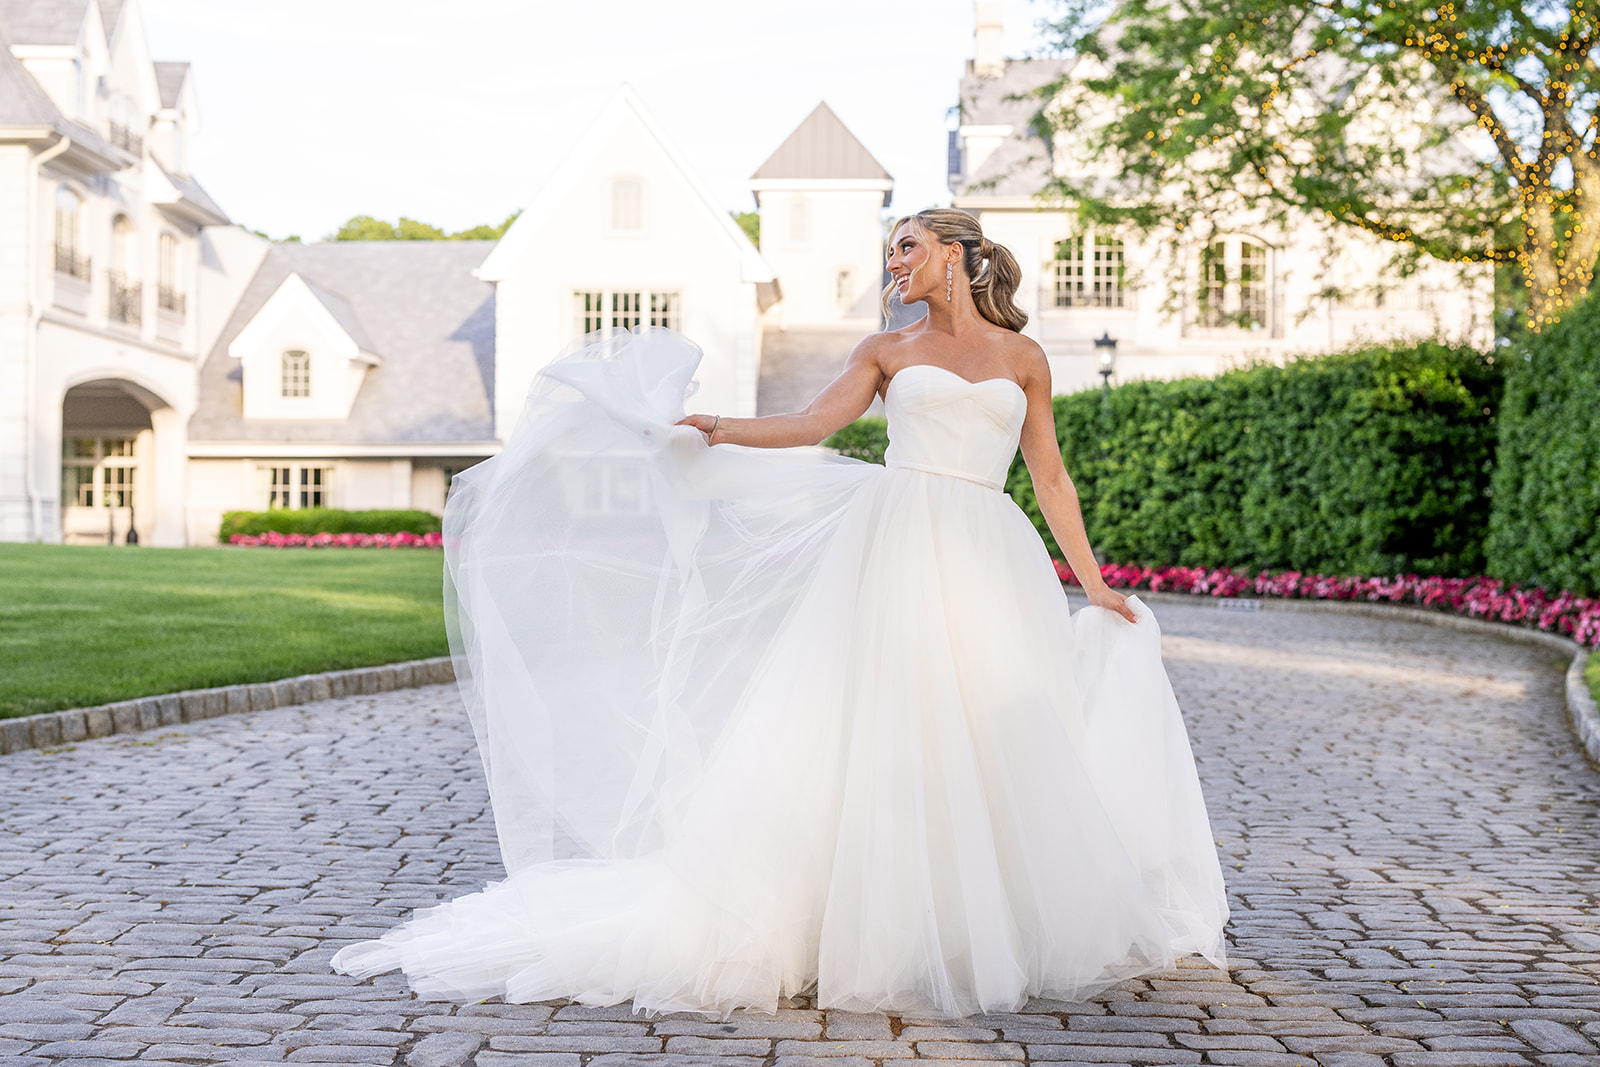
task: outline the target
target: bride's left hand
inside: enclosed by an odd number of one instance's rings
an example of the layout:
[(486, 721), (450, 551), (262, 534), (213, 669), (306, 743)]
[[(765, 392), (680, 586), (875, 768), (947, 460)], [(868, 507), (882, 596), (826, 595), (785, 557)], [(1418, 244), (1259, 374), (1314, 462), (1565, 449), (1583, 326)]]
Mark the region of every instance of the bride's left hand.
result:
[(1137, 624), (1140, 619), (1129, 604), (1127, 597), (1108, 588), (1103, 588), (1089, 594), (1089, 604), (1115, 612), (1130, 622)]

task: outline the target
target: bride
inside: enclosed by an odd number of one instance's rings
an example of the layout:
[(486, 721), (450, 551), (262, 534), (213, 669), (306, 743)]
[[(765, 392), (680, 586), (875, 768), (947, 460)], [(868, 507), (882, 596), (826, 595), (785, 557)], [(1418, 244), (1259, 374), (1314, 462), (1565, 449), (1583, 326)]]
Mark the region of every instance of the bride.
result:
[[(900, 219), (893, 231), (886, 298), (928, 305), (925, 319), (863, 340), (838, 378), (802, 412), (754, 419), (682, 413), (701, 353), (681, 335), (657, 327), (592, 335), (543, 370), (505, 452), (457, 477), (446, 513), (446, 611), (459, 682), (484, 762), (507, 878), (336, 954), (333, 967), (360, 977), (400, 967), (420, 996), (625, 1003), (645, 1011), (774, 1010), (783, 998), (810, 992), (820, 1008), (955, 1015), (1013, 1010), (1035, 995), (1076, 999), (1194, 952), (1223, 964), (1224, 887), (1184, 726), (1160, 660), (1160, 632), (1149, 608), (1102, 583), (1054, 434), (1049, 368), (1012, 299), (1021, 277), (1015, 259), (962, 211), (937, 209)], [(1038, 533), (1001, 488), (1019, 442), (1047, 522), (1089, 595), (1089, 606), (1072, 615)], [(891, 437), (884, 468), (805, 448), (860, 416), (877, 395), (884, 401)]]

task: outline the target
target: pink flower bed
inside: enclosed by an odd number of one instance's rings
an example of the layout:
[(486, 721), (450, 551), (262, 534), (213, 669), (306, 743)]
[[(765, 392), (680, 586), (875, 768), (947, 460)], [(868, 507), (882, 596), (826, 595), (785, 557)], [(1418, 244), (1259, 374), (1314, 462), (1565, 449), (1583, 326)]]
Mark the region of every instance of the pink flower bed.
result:
[(297, 548), (419, 548), (436, 549), (442, 547), (442, 534), (435, 532), (420, 535), (403, 531), (392, 534), (340, 533), (322, 533), (312, 534), (267, 532), (260, 535), (234, 534), (229, 539), (229, 544), (250, 547)]
[[(1405, 575), (1390, 578), (1314, 575), (1291, 571), (1251, 574), (1226, 568), (1146, 567), (1109, 563), (1101, 568), (1102, 577), (1113, 587), (1231, 598), (1242, 596), (1396, 603), (1411, 605), (1559, 633), (1587, 646), (1600, 646), (1600, 598), (1584, 598), (1565, 591), (1553, 595), (1540, 588), (1527, 588), (1488, 577), (1457, 578)], [(1056, 569), (1064, 583), (1079, 584), (1066, 562), (1056, 561)]]

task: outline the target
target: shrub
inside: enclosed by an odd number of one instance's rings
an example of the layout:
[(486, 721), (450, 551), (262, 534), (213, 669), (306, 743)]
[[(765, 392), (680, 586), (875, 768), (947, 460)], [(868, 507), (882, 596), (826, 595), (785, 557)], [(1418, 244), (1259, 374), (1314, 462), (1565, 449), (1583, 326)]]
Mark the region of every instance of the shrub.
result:
[(1498, 577), (1591, 595), (1600, 594), (1600, 407), (1600, 297), (1592, 297), (1547, 332), (1532, 336), (1509, 362), (1487, 543), (1488, 568)]
[(258, 536), (268, 533), (292, 534), (344, 533), (389, 534), (405, 531), (418, 535), (441, 531), (441, 518), (429, 512), (418, 510), (367, 510), (353, 511), (323, 508), (292, 509), (278, 508), (265, 511), (231, 511), (224, 514), (218, 536), (219, 541), (227, 544), (234, 535)]
[[(1092, 543), (1107, 557), (1142, 565), (1229, 566), (1334, 573), (1467, 575), (1481, 572), (1501, 373), (1493, 358), (1468, 348), (1428, 342), (1395, 350), (1378, 347), (1229, 372), (1213, 378), (1137, 382), (1054, 398), (1056, 430), (1066, 466), (1079, 490)], [(1026, 470), (1015, 462), (1006, 486), (1060, 555), (1043, 524)]]
[(883, 418), (868, 417), (859, 419), (836, 432), (823, 442), (823, 446), (833, 450), (838, 454), (878, 464), (884, 464), (884, 454), (888, 444), (887, 423)]

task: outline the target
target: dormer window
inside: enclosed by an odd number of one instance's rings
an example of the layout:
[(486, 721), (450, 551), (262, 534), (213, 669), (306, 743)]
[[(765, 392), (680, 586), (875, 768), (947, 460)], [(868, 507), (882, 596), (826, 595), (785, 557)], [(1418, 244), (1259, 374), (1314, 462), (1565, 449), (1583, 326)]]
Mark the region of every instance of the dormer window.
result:
[(614, 180), (612, 184), (611, 227), (614, 231), (635, 232), (643, 229), (643, 207), (642, 184), (638, 179), (626, 178)]
[(305, 350), (286, 350), (281, 355), (281, 398), (310, 398), (311, 391), (310, 356)]

